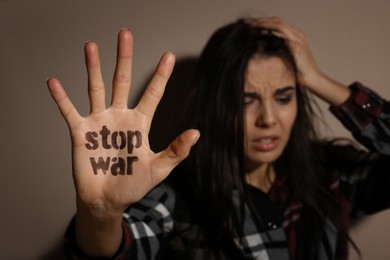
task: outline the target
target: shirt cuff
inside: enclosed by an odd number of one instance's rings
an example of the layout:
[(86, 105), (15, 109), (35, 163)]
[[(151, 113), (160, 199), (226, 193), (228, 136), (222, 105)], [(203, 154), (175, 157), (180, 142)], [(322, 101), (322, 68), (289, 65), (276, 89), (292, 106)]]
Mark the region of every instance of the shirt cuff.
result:
[(333, 106), (329, 108), (332, 113), (341, 121), (346, 128), (353, 132), (358, 132), (365, 128), (374, 120), (380, 117), (383, 111), (384, 104), (384, 100), (376, 93), (358, 82), (355, 82), (349, 86), (350, 92), (351, 90), (351, 95), (344, 103), (337, 107)]
[(88, 260), (110, 259), (117, 260), (128, 259), (131, 254), (133, 242), (133, 237), (131, 231), (130, 231), (126, 222), (123, 218), (122, 221), (122, 239), (121, 244), (118, 250), (115, 255), (110, 258), (106, 258), (90, 257), (83, 253), (78, 246), (76, 241), (75, 234), (75, 218), (73, 218), (68, 227), (65, 234), (65, 253), (68, 259), (77, 260), (83, 259)]

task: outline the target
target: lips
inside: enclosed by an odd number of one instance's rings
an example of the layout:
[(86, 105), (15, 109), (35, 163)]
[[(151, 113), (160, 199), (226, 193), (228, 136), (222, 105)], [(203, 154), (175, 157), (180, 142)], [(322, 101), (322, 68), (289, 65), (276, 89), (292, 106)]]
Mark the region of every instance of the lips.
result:
[(258, 151), (263, 152), (267, 152), (271, 151), (275, 149), (278, 143), (279, 138), (275, 136), (264, 136), (253, 140), (252, 143), (253, 148)]

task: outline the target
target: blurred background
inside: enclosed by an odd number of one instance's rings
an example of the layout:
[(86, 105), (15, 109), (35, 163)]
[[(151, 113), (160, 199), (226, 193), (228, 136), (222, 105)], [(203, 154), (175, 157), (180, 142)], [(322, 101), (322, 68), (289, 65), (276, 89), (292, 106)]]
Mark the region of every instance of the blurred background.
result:
[[(102, 1), (92, 0), (76, 1), (0, 0), (0, 165), (5, 167), (0, 170), (0, 259), (62, 259), (62, 245), (65, 228), (75, 212), (75, 196), (71, 173), (70, 141), (67, 127), (47, 90), (45, 79), (50, 76), (58, 76), (80, 114), (86, 115), (89, 109), (83, 51), (84, 41), (95, 40), (99, 46), (106, 87), (110, 89), (115, 63), (117, 33), (120, 28), (127, 27), (133, 31), (135, 41), (134, 52), (133, 79), (130, 105), (134, 105), (154, 69), (162, 53), (169, 50), (175, 52), (178, 60), (176, 69), (153, 126), (152, 139), (155, 149), (161, 149), (172, 138), (161, 115), (169, 116), (168, 120), (174, 119), (173, 111), (181, 109), (169, 100), (180, 100), (180, 95), (185, 95), (185, 87), (189, 81), (194, 62), (212, 32), (217, 28), (240, 17), (249, 16), (278, 16), (305, 32), (312, 50), (321, 69), (334, 78), (346, 84), (359, 80), (374, 89), (386, 98), (390, 98), (389, 78), (390, 58), (390, 0), (345, 0), (341, 1), (279, 0), (209, 0), (186, 1), (181, 0), (147, 1)], [(363, 259), (390, 259), (390, 251), (387, 247), (390, 236), (390, 211), (385, 211), (358, 222), (351, 231), (351, 236), (361, 249)], [(324, 136), (350, 136), (339, 123), (329, 115), (327, 107), (320, 102), (324, 115), (324, 123), (321, 127)], [(352, 250), (351, 259), (359, 259)]]

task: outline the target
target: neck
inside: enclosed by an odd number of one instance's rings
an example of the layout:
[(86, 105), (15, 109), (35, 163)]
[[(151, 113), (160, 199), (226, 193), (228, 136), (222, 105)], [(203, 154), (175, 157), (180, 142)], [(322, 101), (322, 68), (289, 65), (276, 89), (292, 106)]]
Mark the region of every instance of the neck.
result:
[(265, 164), (247, 172), (246, 175), (246, 182), (251, 185), (259, 189), (265, 193), (267, 193), (271, 188), (274, 182), (275, 178), (275, 172), (273, 166), (270, 164)]

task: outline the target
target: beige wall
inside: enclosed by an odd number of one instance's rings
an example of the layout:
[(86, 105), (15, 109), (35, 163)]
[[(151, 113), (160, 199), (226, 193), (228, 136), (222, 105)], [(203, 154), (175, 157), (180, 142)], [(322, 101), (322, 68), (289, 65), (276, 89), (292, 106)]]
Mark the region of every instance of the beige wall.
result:
[[(93, 39), (99, 43), (106, 84), (110, 85), (115, 59), (115, 44), (117, 32), (121, 27), (130, 27), (135, 36), (135, 52), (132, 103), (138, 94), (162, 53), (167, 50), (175, 51), (179, 60), (197, 55), (214, 29), (244, 14), (263, 15), (278, 15), (305, 32), (319, 64), (324, 71), (344, 83), (349, 83), (357, 79), (372, 87), (385, 97), (390, 98), (389, 78), (390, 58), (390, 2), (385, 0), (300, 1), (243, 0), (207, 0), (187, 1), (183, 0), (107, 1), (86, 0), (82, 1), (0, 1), (0, 93), (1, 143), (0, 158), (3, 169), (0, 174), (0, 259), (32, 259), (51, 258), (56, 250), (66, 226), (75, 211), (75, 198), (71, 174), (70, 145), (67, 128), (47, 90), (44, 79), (54, 74), (61, 79), (75, 105), (83, 115), (88, 111), (86, 80), (83, 57), (83, 45), (86, 40)], [(388, 240), (390, 236), (390, 211), (369, 217), (351, 233), (362, 250), (363, 259), (389, 259)], [(337, 122), (325, 113), (325, 117), (331, 129), (326, 129), (326, 135), (348, 135)]]

